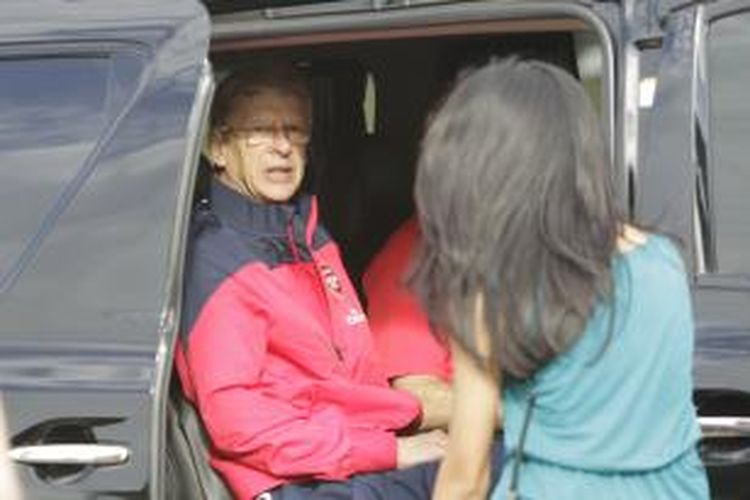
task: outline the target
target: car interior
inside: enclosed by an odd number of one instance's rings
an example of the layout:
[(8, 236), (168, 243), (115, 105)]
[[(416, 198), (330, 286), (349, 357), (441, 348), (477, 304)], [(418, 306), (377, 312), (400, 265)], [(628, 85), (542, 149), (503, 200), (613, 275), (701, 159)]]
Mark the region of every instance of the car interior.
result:
[[(447, 29), (379, 31), (336, 39), (295, 37), (270, 42), (259, 37), (213, 42), (211, 62), (217, 82), (229, 72), (266, 58), (289, 60), (303, 68), (310, 77), (314, 104), (313, 134), (304, 188), (318, 197), (322, 222), (340, 246), (345, 265), (356, 288), (361, 292), (360, 279), (368, 263), (388, 236), (413, 213), (412, 187), (420, 137), (430, 112), (461, 71), (491, 59), (512, 56), (539, 59), (559, 65), (581, 79), (600, 109), (606, 95), (601, 42), (585, 22), (573, 18), (515, 19)], [(177, 377), (173, 375), (167, 413), (166, 491), (169, 498), (222, 499), (232, 497), (223, 482), (208, 465), (208, 440), (196, 410), (182, 398)]]

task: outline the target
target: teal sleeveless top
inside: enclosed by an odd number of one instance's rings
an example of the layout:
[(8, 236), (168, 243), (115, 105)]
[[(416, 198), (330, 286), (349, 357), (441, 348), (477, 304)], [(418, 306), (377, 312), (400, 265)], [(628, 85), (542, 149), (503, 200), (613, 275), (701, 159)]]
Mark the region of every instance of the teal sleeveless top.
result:
[(502, 394), (504, 416), (506, 460), (501, 478), (492, 495), (493, 500), (507, 499), (518, 445), (529, 398), (533, 393), (535, 401), (527, 430), (517, 487), (521, 500), (588, 500), (709, 499), (705, 471), (695, 450), (700, 430), (692, 400), (692, 363), (694, 330), (688, 283), (681, 257), (670, 241), (662, 236), (650, 235), (645, 243), (613, 259), (614, 292), (611, 302), (597, 304), (583, 334), (569, 350), (552, 361), (527, 381), (508, 384)]

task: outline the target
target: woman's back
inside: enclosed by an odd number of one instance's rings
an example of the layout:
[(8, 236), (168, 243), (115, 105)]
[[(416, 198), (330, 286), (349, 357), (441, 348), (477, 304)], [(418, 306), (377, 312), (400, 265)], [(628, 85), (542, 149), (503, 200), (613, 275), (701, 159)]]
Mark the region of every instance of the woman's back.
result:
[(706, 478), (695, 449), (699, 433), (694, 407), (691, 402), (692, 375), (693, 327), (688, 284), (680, 255), (666, 237), (652, 235), (642, 244), (613, 259), (614, 291), (612, 305), (601, 303), (596, 306), (583, 335), (568, 351), (555, 359), (524, 383), (506, 384), (503, 394), (505, 418), (505, 444), (510, 456), (493, 499), (506, 498), (514, 465), (513, 455), (517, 447), (530, 395), (536, 396), (523, 451), (525, 459), (521, 467), (518, 489), (523, 499), (665, 498), (688, 499), (708, 498)]
[[(454, 394), (448, 450), (437, 479), (436, 500), (485, 496), (486, 465), (498, 389), (502, 392), (507, 462), (493, 499), (507, 498), (511, 480), (521, 471), (516, 498), (543, 500), (654, 499), (707, 500), (707, 479), (695, 447), (699, 434), (692, 398), (693, 327), (688, 284), (680, 255), (665, 237), (641, 234), (626, 224), (628, 218), (617, 201), (619, 186), (598, 115), (579, 81), (561, 69), (539, 62), (510, 59), (488, 64), (460, 79), (432, 118), (422, 143), (415, 192), (424, 242), (415, 279), (429, 316), (454, 339)], [(523, 429), (528, 430), (519, 468), (514, 455)]]

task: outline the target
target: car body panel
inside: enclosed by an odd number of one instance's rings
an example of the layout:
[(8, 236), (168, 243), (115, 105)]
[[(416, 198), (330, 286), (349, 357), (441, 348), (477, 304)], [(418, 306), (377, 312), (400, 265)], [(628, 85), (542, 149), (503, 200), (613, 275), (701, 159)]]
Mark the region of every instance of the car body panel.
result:
[[(719, 273), (716, 268), (716, 248), (714, 211), (707, 196), (713, 174), (709, 92), (710, 80), (706, 49), (709, 26), (713, 18), (748, 9), (749, 1), (724, 1), (706, 5), (682, 5), (672, 10), (665, 9), (661, 12), (662, 40), (653, 74), (644, 75), (657, 80), (653, 104), (639, 111), (647, 128), (642, 135), (641, 160), (637, 169), (635, 216), (641, 222), (664, 229), (681, 240), (691, 272), (696, 326), (694, 373), (697, 406), (700, 416), (750, 418), (750, 280), (747, 275)], [(750, 470), (750, 441), (747, 436), (705, 438), (701, 444), (702, 455), (709, 468), (713, 494), (717, 498), (748, 498), (750, 489), (742, 479)], [(748, 188), (740, 183), (735, 186), (739, 192)]]
[[(0, 184), (4, 201), (0, 203), (4, 251), (0, 265), (0, 382), (13, 446), (77, 441), (121, 444), (131, 450), (127, 463), (111, 467), (17, 467), (29, 498), (89, 498), (92, 492), (106, 492), (111, 498), (148, 496), (159, 470), (152, 449), (158, 445), (157, 420), (164, 349), (173, 334), (174, 314), (171, 295), (177, 263), (172, 250), (187, 202), (182, 187), (194, 168), (186, 160), (199, 132), (191, 123), (199, 84), (204, 76), (209, 34), (208, 18), (198, 2), (178, 1), (159, 3), (139, 0), (116, 2), (13, 1), (0, 4), (0, 71), (18, 78), (4, 82), (9, 113), (0, 114)], [(69, 102), (51, 114), (32, 105), (58, 95)], [(58, 66), (65, 78), (48, 77), (40, 60)], [(79, 66), (91, 76), (76, 81)]]

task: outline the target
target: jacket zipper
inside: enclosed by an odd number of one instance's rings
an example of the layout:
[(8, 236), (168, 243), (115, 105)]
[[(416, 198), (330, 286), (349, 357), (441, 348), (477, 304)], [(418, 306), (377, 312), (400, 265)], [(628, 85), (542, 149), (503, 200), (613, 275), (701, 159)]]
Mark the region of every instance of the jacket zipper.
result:
[[(314, 268), (315, 279), (317, 284), (317, 293), (320, 300), (321, 298), (326, 310), (330, 333), (333, 334), (333, 322), (331, 309), (329, 300), (325, 290), (325, 286), (320, 276), (319, 267), (317, 260), (312, 249), (308, 245), (307, 249), (311, 257)], [(294, 232), (293, 218), (290, 218), (287, 225), (287, 237), (291, 246), (294, 259), (299, 263), (304, 264), (301, 259)], [(344, 364), (344, 356), (339, 346), (334, 342), (333, 338), (323, 334), (318, 336), (323, 337), (324, 342), (328, 347), (339, 363)]]

